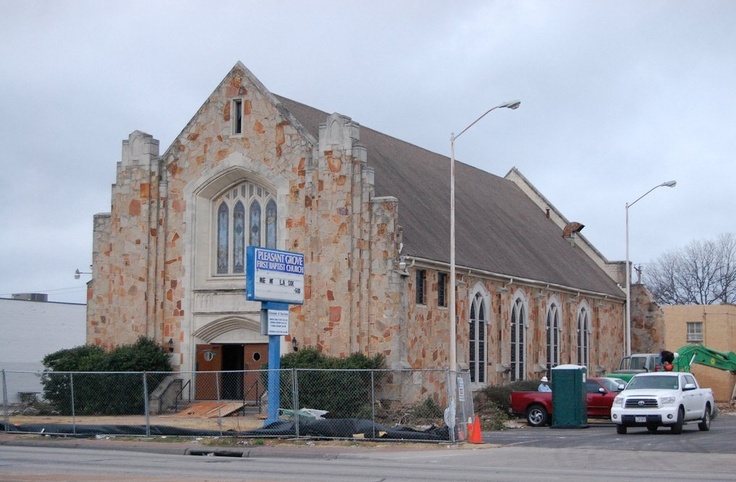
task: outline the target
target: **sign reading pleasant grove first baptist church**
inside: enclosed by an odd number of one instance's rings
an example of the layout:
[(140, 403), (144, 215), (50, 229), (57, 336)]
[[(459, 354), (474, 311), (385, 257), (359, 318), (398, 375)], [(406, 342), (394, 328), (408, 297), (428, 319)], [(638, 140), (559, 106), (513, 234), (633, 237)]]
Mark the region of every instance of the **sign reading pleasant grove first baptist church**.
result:
[(292, 304), (304, 304), (304, 255), (299, 253), (262, 248), (254, 246), (247, 246), (246, 273), (246, 299), (250, 301), (268, 301)]

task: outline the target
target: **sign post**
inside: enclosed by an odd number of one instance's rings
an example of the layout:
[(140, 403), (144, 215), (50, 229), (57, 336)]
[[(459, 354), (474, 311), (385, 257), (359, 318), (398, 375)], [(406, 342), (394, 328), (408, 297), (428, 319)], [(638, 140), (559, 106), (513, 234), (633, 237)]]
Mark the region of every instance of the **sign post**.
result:
[(269, 336), (268, 377), (268, 415), (264, 427), (279, 420), (278, 414), (280, 405), (280, 337), (289, 334), (289, 304), (303, 304), (304, 296), (304, 255), (299, 253), (248, 246), (246, 268), (246, 299), (250, 301), (261, 301), (261, 334)]

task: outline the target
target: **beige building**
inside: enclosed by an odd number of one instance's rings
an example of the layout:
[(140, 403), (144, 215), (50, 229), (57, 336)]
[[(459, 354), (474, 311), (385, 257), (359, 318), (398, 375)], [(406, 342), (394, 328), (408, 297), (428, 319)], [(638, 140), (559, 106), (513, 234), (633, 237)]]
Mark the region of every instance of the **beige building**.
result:
[[(666, 326), (666, 349), (674, 352), (686, 344), (696, 343), (721, 352), (736, 352), (736, 305), (678, 305), (676, 306), (663, 306)], [(717, 401), (728, 401), (732, 399), (736, 380), (736, 375), (726, 371), (700, 365), (693, 365), (691, 370), (696, 376), (702, 386), (713, 388)]]
[[(459, 368), (469, 370), (474, 387), (542, 377), (556, 364), (579, 363), (595, 375), (618, 365), (623, 349), (625, 291), (620, 287), (622, 263), (609, 263), (579, 232), (583, 225), (569, 222), (514, 168), (503, 178), (459, 162), (456, 166), (456, 221), (457, 313), (448, 313), (450, 257), (450, 160), (440, 155), (366, 127), (341, 114), (330, 114), (269, 92), (241, 62), (236, 64), (163, 154), (153, 136), (136, 130), (124, 143), (112, 195), (111, 212), (94, 216), (93, 276), (88, 291), (87, 342), (109, 347), (131, 342), (143, 334), (173, 348), (174, 364), (182, 371), (252, 369), (267, 361), (268, 339), (260, 333), (260, 303), (245, 300), (245, 247), (250, 244), (305, 254), (305, 304), (290, 307), (290, 335), (283, 338), (282, 354), (294, 345), (313, 346), (332, 356), (384, 354), (390, 368), (448, 368), (450, 343), (456, 343)], [(433, 393), (446, 380), (442, 375), (423, 389)], [(450, 341), (450, 320), (456, 318), (457, 339)]]

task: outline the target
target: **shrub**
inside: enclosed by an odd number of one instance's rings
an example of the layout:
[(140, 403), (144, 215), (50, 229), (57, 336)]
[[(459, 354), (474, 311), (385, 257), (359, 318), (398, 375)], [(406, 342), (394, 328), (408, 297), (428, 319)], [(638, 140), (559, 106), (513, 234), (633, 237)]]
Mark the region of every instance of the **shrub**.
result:
[[(152, 340), (142, 337), (133, 344), (120, 346), (109, 353), (97, 346), (87, 345), (61, 350), (45, 356), (43, 362), (46, 369), (42, 378), (44, 397), (59, 413), (66, 415), (74, 413), (78, 415), (105, 415), (138, 414), (143, 413), (145, 405), (142, 372), (172, 372), (168, 354)], [(147, 391), (150, 394), (164, 377), (156, 373), (146, 374)], [(105, 372), (138, 372), (136, 373), (107, 373)]]
[(480, 417), (484, 429), (493, 430), (501, 430), (505, 427), (505, 423), (509, 418), (508, 414), (510, 409), (510, 393), (513, 391), (532, 391), (536, 390), (539, 383), (534, 381), (518, 380), (508, 385), (488, 386), (479, 391), (474, 394), (474, 404), (476, 413)]
[[(283, 370), (297, 369), (298, 399), (299, 406), (329, 411), (327, 417), (338, 418), (371, 416), (371, 370), (381, 370), (385, 364), (385, 358), (379, 354), (371, 358), (359, 353), (352, 354), (346, 358), (328, 357), (312, 347), (305, 347), (304, 349), (282, 356), (280, 363)], [(292, 400), (293, 392), (291, 373), (287, 371), (281, 373), (281, 401)], [(384, 372), (373, 372), (373, 383), (377, 385)]]

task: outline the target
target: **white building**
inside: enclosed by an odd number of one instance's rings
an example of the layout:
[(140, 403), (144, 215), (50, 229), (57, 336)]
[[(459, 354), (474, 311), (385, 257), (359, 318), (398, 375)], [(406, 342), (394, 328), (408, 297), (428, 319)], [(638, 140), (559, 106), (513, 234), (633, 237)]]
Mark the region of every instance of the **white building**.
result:
[(62, 349), (77, 347), (86, 343), (86, 304), (34, 301), (17, 298), (12, 299), (0, 298), (0, 369), (3, 373), (7, 389), (8, 403), (15, 403), (19, 402), (19, 393), (26, 392), (34, 393), (42, 391), (39, 374), (44, 368), (42, 361), (46, 355)]

